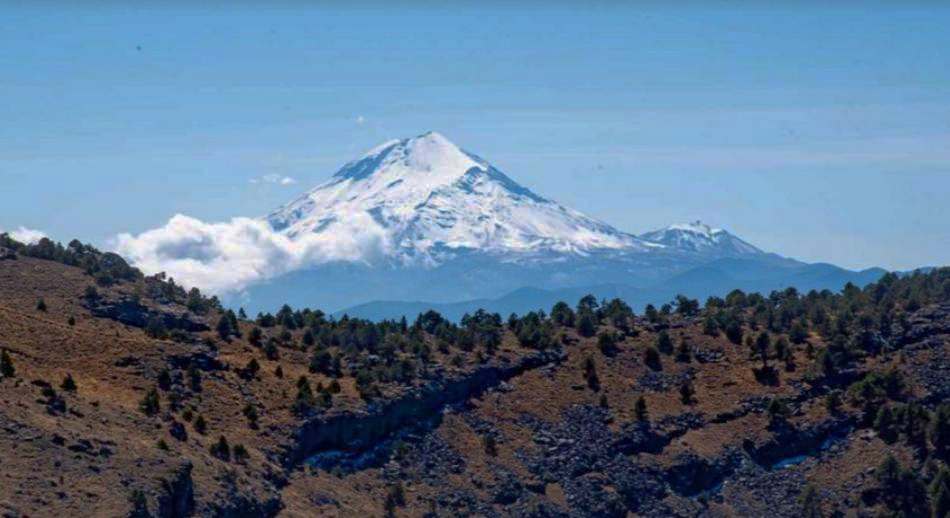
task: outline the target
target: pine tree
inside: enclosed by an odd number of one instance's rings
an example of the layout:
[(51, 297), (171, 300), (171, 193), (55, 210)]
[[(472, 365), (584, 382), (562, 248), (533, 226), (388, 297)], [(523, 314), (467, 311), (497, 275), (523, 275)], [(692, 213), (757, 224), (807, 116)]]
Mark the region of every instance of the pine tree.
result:
[(767, 331), (762, 331), (755, 340), (755, 346), (762, 362), (762, 369), (767, 371), (769, 367), (768, 363), (771, 340)]
[(687, 363), (691, 361), (692, 357), (691, 349), (688, 341), (686, 337), (682, 337), (680, 341), (677, 349), (676, 360), (678, 362)]
[(661, 357), (657, 349), (652, 346), (650, 346), (645, 349), (644, 354), (644, 363), (650, 368), (657, 371), (662, 369)]
[(4, 378), (11, 378), (15, 376), (15, 368), (12, 360), (9, 354), (6, 349), (2, 349), (4, 350), (0, 350), (0, 374)]
[(497, 441), (493, 433), (489, 433), (484, 436), (483, 441), (484, 450), (487, 455), (494, 457), (498, 455), (497, 446)]
[(799, 499), (800, 504), (802, 507), (802, 518), (823, 518), (824, 515), (821, 509), (818, 493), (814, 486), (808, 484)]
[(673, 342), (667, 331), (663, 330), (664, 331), (660, 331), (656, 338), (655, 345), (656, 349), (660, 352), (666, 355), (672, 354), (673, 350)]
[(228, 441), (223, 435), (218, 438), (220, 439), (215, 444), (211, 446), (210, 451), (212, 455), (224, 461), (230, 461), (231, 457), (231, 450)]
[(635, 407), (635, 416), (637, 420), (642, 422), (647, 421), (648, 417), (648, 413), (646, 401), (642, 395), (636, 400)]
[(896, 423), (891, 409), (887, 406), (881, 407), (876, 416), (874, 422), (874, 428), (878, 433), (882, 440), (888, 443), (891, 443), (895, 441), (897, 437)]
[(588, 356), (585, 360), (584, 365), (584, 377), (590, 389), (596, 392), (600, 390), (599, 379), (596, 370), (596, 366), (592, 358)]
[(39, 298), (37, 302), (36, 307), (37, 310), (42, 312), (46, 312), (48, 308), (43, 298)]
[(139, 406), (141, 411), (148, 416), (152, 416), (156, 414), (160, 411), (160, 398), (158, 392), (155, 388), (151, 388), (146, 394), (140, 402)]
[(584, 311), (579, 314), (577, 322), (577, 330), (580, 335), (584, 337), (590, 337), (594, 335), (596, 331), (596, 324), (594, 316), (591, 311)]
[(207, 429), (207, 425), (206, 421), (202, 415), (198, 415), (194, 423), (194, 428), (197, 433), (204, 435)]
[(936, 518), (944, 518), (950, 514), (950, 470), (943, 465), (935, 476), (928, 489), (930, 497), (932, 516)]
[(76, 392), (77, 388), (76, 384), (71, 374), (67, 374), (63, 380), (61, 384), (61, 389), (67, 392)]
[(694, 402), (693, 398), (695, 393), (695, 391), (692, 385), (689, 381), (685, 381), (685, 382), (681, 384), (679, 390), (681, 398), (681, 402), (686, 405), (690, 405)]
[(230, 337), (233, 332), (232, 323), (227, 314), (223, 314), (219, 319), (216, 326), (216, 330), (220, 338), (227, 341)]
[(942, 404), (935, 410), (933, 424), (930, 431), (930, 440), (934, 450), (934, 455), (938, 458), (945, 461), (950, 461), (950, 404)]

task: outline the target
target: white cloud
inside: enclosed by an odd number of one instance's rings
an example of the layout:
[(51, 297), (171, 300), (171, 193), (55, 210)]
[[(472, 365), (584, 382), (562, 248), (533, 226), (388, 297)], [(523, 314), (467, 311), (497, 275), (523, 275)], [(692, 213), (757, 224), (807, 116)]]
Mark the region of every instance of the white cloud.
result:
[(291, 185), (297, 183), (297, 182), (294, 178), (277, 174), (268, 174), (261, 177), (251, 179), (249, 183), (256, 184), (273, 184), (285, 186)]
[(41, 239), (48, 236), (46, 234), (38, 230), (30, 229), (20, 226), (17, 230), (5, 231), (0, 228), (0, 233), (8, 233), (12, 239), (27, 244), (33, 244), (37, 242)]
[(385, 236), (372, 230), (375, 226), (367, 214), (365, 222), (352, 221), (356, 228), (366, 229), (363, 233), (331, 232), (316, 234), (308, 234), (292, 239), (273, 230), (264, 219), (235, 218), (228, 222), (208, 223), (181, 214), (173, 216), (165, 226), (136, 235), (122, 234), (116, 237), (114, 247), (117, 252), (148, 274), (164, 272), (181, 284), (220, 294), (238, 292), (248, 285), (301, 268), (339, 260), (353, 261), (376, 256), (388, 246)]

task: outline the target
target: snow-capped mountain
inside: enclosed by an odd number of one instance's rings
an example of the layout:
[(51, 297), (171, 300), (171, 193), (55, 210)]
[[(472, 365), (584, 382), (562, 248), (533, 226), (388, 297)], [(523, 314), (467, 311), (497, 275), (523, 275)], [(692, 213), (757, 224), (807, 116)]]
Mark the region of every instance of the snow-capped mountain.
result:
[[(416, 137), (386, 142), (344, 166), (327, 181), (256, 222), (269, 227), (300, 265), (248, 288), (242, 294), (244, 304), (257, 309), (288, 303), (294, 306), (315, 306), (333, 310), (357, 306), (372, 301), (429, 301), (419, 304), (450, 303), (468, 300), (491, 300), (523, 287), (551, 290), (581, 290), (603, 296), (622, 294), (634, 301), (662, 302), (689, 287), (699, 297), (715, 292), (710, 286), (734, 284), (732, 271), (769, 271), (781, 277), (790, 265), (729, 233), (700, 223), (678, 225), (636, 236), (538, 195), (515, 182), (487, 161), (460, 148), (438, 133), (430, 132)], [(683, 275), (695, 271), (726, 281), (718, 283), (682, 282)], [(520, 309), (537, 309), (536, 301), (519, 300)]]
[(386, 255), (405, 263), (435, 264), (462, 251), (475, 251), (513, 258), (553, 253), (582, 255), (602, 250), (645, 251), (653, 246), (632, 235), (540, 196), (517, 183), (483, 159), (460, 148), (438, 133), (431, 132), (412, 138), (385, 142), (358, 159), (343, 166), (331, 179), (269, 215), (268, 220), (272, 227), (294, 240), (310, 234), (375, 235), (381, 242)]
[(690, 223), (672, 225), (665, 228), (641, 234), (639, 238), (645, 241), (680, 251), (707, 254), (711, 256), (734, 256), (763, 254), (764, 252), (752, 245), (722, 229), (710, 227), (698, 220)]

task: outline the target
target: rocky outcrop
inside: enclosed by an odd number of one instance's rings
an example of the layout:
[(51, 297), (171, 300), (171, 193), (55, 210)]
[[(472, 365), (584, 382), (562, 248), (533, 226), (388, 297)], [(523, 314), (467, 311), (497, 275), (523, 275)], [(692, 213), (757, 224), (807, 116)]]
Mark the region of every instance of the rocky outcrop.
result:
[(194, 489), (191, 474), (193, 465), (189, 462), (184, 462), (170, 480), (162, 479), (162, 485), (164, 492), (158, 495), (158, 509), (156, 515), (162, 518), (172, 518), (192, 515), (194, 504)]
[(421, 387), (414, 388), (405, 395), (394, 400), (371, 405), (364, 411), (312, 418), (299, 428), (290, 447), (282, 455), (283, 464), (288, 467), (296, 466), (309, 457), (322, 452), (333, 451), (356, 453), (368, 450), (385, 438), (404, 428), (418, 425), (438, 419), (443, 408), (479, 396), (487, 390), (529, 370), (560, 361), (565, 357), (563, 351), (557, 350), (533, 353), (509, 364), (494, 364), (481, 367), (471, 373), (454, 379), (434, 380)]
[(150, 308), (131, 298), (125, 297), (118, 300), (94, 299), (84, 299), (84, 304), (94, 316), (111, 319), (130, 326), (142, 328), (146, 327), (153, 318), (159, 318), (166, 329), (178, 329), (189, 332), (200, 332), (210, 330), (208, 325), (186, 312), (163, 311)]

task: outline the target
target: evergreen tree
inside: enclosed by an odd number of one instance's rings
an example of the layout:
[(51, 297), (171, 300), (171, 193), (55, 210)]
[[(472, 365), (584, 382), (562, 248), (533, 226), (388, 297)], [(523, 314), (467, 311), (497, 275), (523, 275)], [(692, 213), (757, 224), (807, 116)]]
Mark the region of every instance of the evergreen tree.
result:
[(950, 470), (945, 466), (941, 466), (931, 483), (928, 489), (931, 503), (931, 515), (935, 518), (944, 518), (950, 515)]
[(0, 374), (4, 378), (11, 378), (15, 376), (15, 368), (12, 360), (9, 354), (5, 348), (0, 351)]
[(210, 449), (210, 453), (214, 456), (224, 461), (229, 462), (231, 458), (231, 450), (226, 438), (222, 434), (219, 439)]
[(703, 321), (703, 333), (709, 336), (714, 336), (714, 337), (719, 335), (719, 325), (716, 319), (711, 315), (707, 315)]
[(814, 486), (808, 484), (801, 495), (799, 501), (802, 508), (802, 518), (823, 518), (824, 515), (821, 509), (818, 493)]
[(755, 340), (755, 347), (762, 362), (762, 370), (768, 370), (769, 348), (770, 350), (771, 340), (767, 331), (762, 331)]
[(603, 331), (598, 336), (598, 346), (601, 352), (606, 356), (613, 356), (616, 352), (616, 338), (613, 332), (609, 332)]
[(216, 330), (220, 338), (225, 341), (229, 340), (233, 332), (232, 323), (230, 319), (227, 314), (223, 314), (219, 319), (216, 326)]
[(642, 395), (636, 400), (635, 407), (635, 416), (637, 420), (642, 422), (647, 421), (648, 417), (648, 413), (646, 401)]
[(76, 384), (71, 374), (67, 374), (63, 380), (61, 384), (61, 389), (67, 392), (76, 392), (77, 388)]
[(590, 389), (596, 392), (600, 390), (599, 379), (593, 358), (588, 356), (585, 360), (584, 365), (584, 377)]
[(695, 390), (692, 385), (689, 381), (684, 381), (680, 386), (679, 390), (681, 398), (681, 402), (686, 405), (691, 405), (694, 401)]
[(37, 302), (36, 307), (37, 310), (42, 312), (46, 312), (48, 308), (43, 298), (39, 298)]
[(580, 335), (584, 337), (589, 337), (594, 336), (596, 329), (596, 324), (594, 314), (590, 311), (583, 311), (578, 313), (577, 326), (577, 330)]
[(932, 426), (930, 432), (930, 441), (934, 450), (934, 455), (938, 458), (945, 461), (950, 461), (950, 404), (941, 404), (936, 410)]
[(673, 351), (673, 343), (671, 338), (666, 330), (661, 330), (658, 334), (656, 338), (655, 345), (657, 350), (662, 353), (666, 355), (670, 355)]
[(687, 363), (692, 360), (692, 354), (690, 345), (688, 341), (685, 336), (681, 338), (679, 344), (677, 348), (676, 359), (677, 362)]
[(804, 343), (807, 339), (808, 335), (807, 331), (804, 325), (799, 321), (795, 321), (793, 324), (789, 333), (789, 337), (792, 342), (796, 344), (800, 344)]
[(652, 346), (650, 346), (645, 349), (644, 354), (644, 362), (647, 366), (653, 370), (657, 371), (662, 370), (662, 366), (660, 354), (656, 348)]
[(196, 432), (203, 435), (207, 432), (207, 425), (206, 421), (202, 415), (198, 415), (194, 423), (194, 428)]
[(160, 398), (158, 392), (155, 388), (151, 388), (146, 394), (140, 402), (139, 406), (141, 411), (148, 416), (152, 416), (156, 414), (160, 411)]
[(897, 438), (897, 433), (895, 419), (889, 406), (882, 406), (879, 410), (874, 421), (874, 428), (878, 433), (882, 440), (888, 443), (893, 443)]

